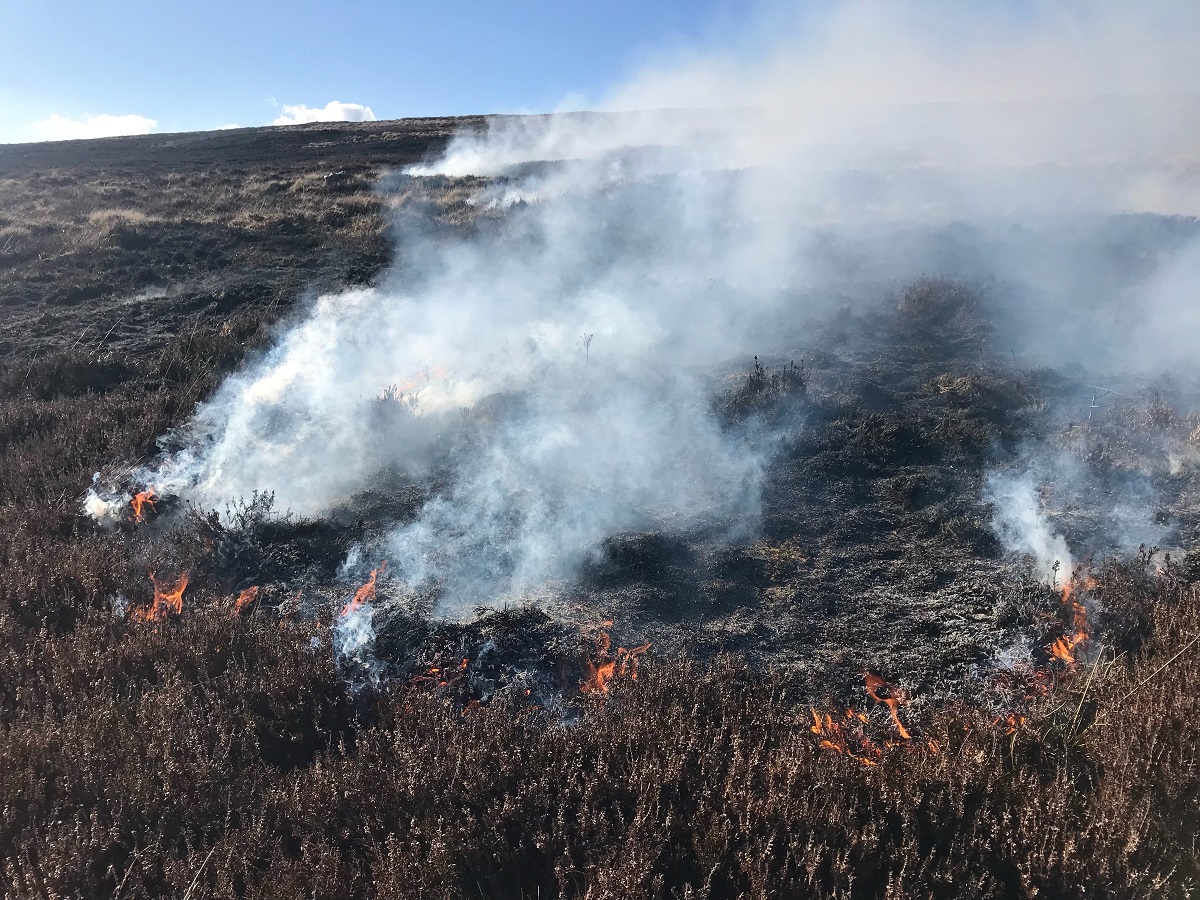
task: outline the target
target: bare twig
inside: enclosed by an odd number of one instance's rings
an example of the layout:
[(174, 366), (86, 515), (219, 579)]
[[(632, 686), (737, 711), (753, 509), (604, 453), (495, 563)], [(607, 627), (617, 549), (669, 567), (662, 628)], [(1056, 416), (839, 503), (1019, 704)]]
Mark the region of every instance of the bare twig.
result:
[(1118, 701), (1120, 703), (1125, 701), (1143, 686), (1162, 672), (1166, 670), (1175, 660), (1199, 641), (1200, 641), (1200, 634), (1196, 634), (1192, 639), (1161, 666), (1148, 676), (1141, 681)]
[(93, 355), (98, 355), (103, 345), (116, 328), (124, 321), (124, 315), (115, 322), (109, 330), (100, 340), (97, 344), (95, 350), (93, 351)]
[(200, 877), (217, 847), (213, 846), (198, 869), (192, 882), (183, 896), (183, 900), (189, 900), (198, 882)]

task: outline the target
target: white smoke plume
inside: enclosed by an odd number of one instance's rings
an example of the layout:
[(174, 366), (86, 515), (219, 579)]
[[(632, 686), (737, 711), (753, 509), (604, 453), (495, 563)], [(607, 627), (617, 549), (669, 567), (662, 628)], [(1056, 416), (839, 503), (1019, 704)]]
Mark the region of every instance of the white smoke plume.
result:
[(1200, 8), (1186, 3), (1033, 3), (1005, 11), (947, 2), (854, 0), (815, 11), (807, 4), (765, 6), (754, 27), (722, 51), (650, 67), (599, 104), (604, 116), (499, 117), (485, 134), (464, 134), (442, 159), (416, 170), (428, 174), (496, 174), (530, 161), (600, 159), (633, 148), (687, 148), (686, 163), (706, 168), (771, 168), (765, 191), (753, 200), (805, 204), (810, 214), (832, 217), (970, 218), (1007, 212), (1142, 211), (1197, 214), (1200, 203), (1200, 62), (1192, 48), (1200, 30)]
[[(1087, 253), (1045, 251), (1032, 271), (1011, 224), (1028, 216), (1054, 234), (1059, 224), (1036, 216), (1200, 208), (1200, 116), (1196, 116), (1200, 10), (1184, 5), (1033, 4), (1022, 19), (953, 4), (852, 3), (815, 18), (767, 16), (729, 51), (646, 71), (603, 104), (608, 114), (498, 119), (484, 135), (466, 135), (408, 176), (499, 175), (473, 202), (507, 209), (503, 222), (457, 242), (404, 233), (406, 269), (383, 286), (321, 297), (263, 358), (231, 378), (172, 441), (166, 458), (134, 476), (136, 483), (215, 507), (258, 490), (274, 490), (278, 509), (321, 514), (391, 467), (411, 473), (448, 465), (443, 489), (387, 540), (396, 584), (438, 590), (444, 614), (525, 594), (572, 571), (612, 531), (645, 527), (753, 528), (768, 445), (722, 429), (711, 414), (712, 366), (785, 343), (807, 314), (849, 283), (886, 284), (939, 267), (942, 229), (961, 219), (982, 223), (963, 240), (973, 271), (1040, 282), (1049, 296), (1074, 296)], [(1043, 563), (1071, 559), (1022, 482), (997, 485), (1002, 533)], [(99, 513), (126, 498), (98, 493), (88, 502)]]
[(988, 493), (995, 510), (993, 527), (1006, 550), (1011, 553), (1026, 554), (1032, 557), (1034, 577), (1053, 586), (1060, 587), (1071, 580), (1075, 562), (1064, 537), (1053, 526), (1047, 514), (1039, 492), (1039, 486), (1030, 472), (1017, 475), (993, 475), (988, 482)]
[(343, 667), (349, 667), (376, 682), (381, 665), (374, 654), (376, 635), (374, 624), (375, 607), (369, 603), (364, 603), (339, 615), (333, 623), (333, 646), (336, 662)]
[(1147, 478), (1130, 474), (1098, 474), (1070, 453), (1024, 448), (1013, 469), (989, 473), (985, 483), (985, 498), (992, 504), (994, 512), (992, 526), (1006, 552), (1030, 556), (1035, 578), (1061, 586), (1068, 582), (1079, 559), (1071, 552), (1068, 529), (1077, 545), (1091, 553), (1130, 552), (1142, 546), (1163, 548), (1173, 538), (1173, 528), (1156, 515), (1156, 495)]

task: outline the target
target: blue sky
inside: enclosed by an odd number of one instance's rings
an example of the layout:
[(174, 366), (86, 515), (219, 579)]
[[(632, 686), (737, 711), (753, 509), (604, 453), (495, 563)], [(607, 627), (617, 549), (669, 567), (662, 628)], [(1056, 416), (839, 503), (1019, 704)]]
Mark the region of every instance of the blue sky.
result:
[(561, 105), (586, 107), (648, 62), (718, 45), (744, 25), (750, 3), (710, 0), (457, 0), (313, 2), (308, 0), (210, 0), (203, 2), (0, 0), (0, 143), (126, 130), (175, 131), (269, 124), (284, 115), (282, 107), (324, 108), (333, 100), (349, 106), (330, 109), (331, 115), (360, 116), (364, 105), (378, 118), (496, 112), (548, 111)]

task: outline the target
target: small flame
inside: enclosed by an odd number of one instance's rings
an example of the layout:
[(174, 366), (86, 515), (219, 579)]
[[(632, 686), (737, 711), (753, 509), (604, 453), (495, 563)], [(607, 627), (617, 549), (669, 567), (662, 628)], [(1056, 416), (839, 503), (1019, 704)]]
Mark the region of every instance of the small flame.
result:
[(906, 703), (907, 699), (902, 691), (895, 688), (883, 679), (869, 672), (863, 672), (866, 694), (874, 701), (887, 706), (900, 735), (903, 739), (908, 740), (911, 736), (901, 721), (898, 715), (898, 708)]
[[(1069, 580), (1065, 582), (1061, 590), (1061, 595), (1063, 603), (1074, 603), (1074, 595), (1079, 585), (1077, 585), (1077, 579), (1074, 574)], [(1096, 587), (1097, 582), (1091, 575), (1084, 575), (1082, 581), (1082, 586), (1084, 590), (1090, 590)]]
[(429, 367), (414, 375), (407, 377), (392, 387), (396, 391), (403, 392), (412, 390), (423, 384), (428, 384), (428, 382), (434, 378), (440, 378), (448, 374), (448, 370), (442, 366)]
[(242, 590), (235, 600), (234, 609), (233, 611), (235, 615), (240, 613), (257, 599), (259, 591), (258, 586), (253, 586)]
[(156, 502), (155, 498), (156, 494), (154, 487), (151, 487), (146, 490), (138, 493), (131, 498), (130, 503), (133, 511), (134, 521), (138, 523), (142, 523), (146, 521), (146, 514), (147, 510), (154, 511)]
[(360, 609), (363, 605), (376, 599), (376, 583), (378, 575), (384, 572), (387, 566), (387, 561), (383, 560), (379, 567), (372, 570), (368, 581), (356, 591), (353, 599), (346, 604), (341, 611), (340, 616), (344, 617)]
[(1002, 721), (998, 716), (993, 725), (999, 725), (1003, 721), (1004, 735), (1009, 736), (1014, 734), (1023, 727), (1026, 721), (1026, 717), (1015, 713), (1009, 713)]
[(1085, 591), (1093, 589), (1096, 585), (1096, 580), (1089, 575), (1084, 575), (1081, 580), (1076, 574), (1064, 584), (1061, 594), (1063, 604), (1070, 607), (1070, 632), (1057, 639), (1047, 647), (1051, 655), (1065, 664), (1069, 670), (1076, 667), (1075, 649), (1089, 638), (1089, 630), (1086, 607), (1075, 597), (1080, 588)]
[[(597, 640), (597, 652), (595, 661), (588, 660), (584, 662), (585, 676), (579, 687), (584, 694), (604, 696), (609, 693), (609, 683), (614, 677), (628, 675), (631, 680), (637, 680), (639, 658), (649, 650), (651, 642), (629, 649), (618, 647), (614, 653), (610, 652), (611, 638), (608, 632), (602, 630)], [(611, 620), (606, 620), (605, 625), (611, 627)]]
[(162, 619), (170, 612), (181, 615), (183, 603), (182, 595), (188, 584), (188, 576), (186, 572), (182, 573), (173, 588), (165, 591), (152, 572), (148, 574), (154, 587), (154, 597), (152, 605), (148, 608), (136, 609), (131, 613), (131, 618), (138, 621), (156, 621)]
[(471, 699), (460, 712), (460, 717), (466, 717), (470, 711), (483, 707), (481, 701), (477, 699)]

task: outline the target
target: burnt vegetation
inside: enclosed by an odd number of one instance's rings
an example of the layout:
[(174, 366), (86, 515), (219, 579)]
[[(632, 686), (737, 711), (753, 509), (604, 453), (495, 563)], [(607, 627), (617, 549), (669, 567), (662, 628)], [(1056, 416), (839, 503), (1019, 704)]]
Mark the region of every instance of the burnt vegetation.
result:
[[(399, 475), (320, 521), (272, 515), (270, 495), (246, 498), (229, 516), (160, 506), (147, 523), (101, 528), (80, 514), (79, 498), (96, 471), (144, 459), (233, 368), (263, 347), (312, 285), (370, 281), (387, 261), (389, 213), (441, 217), (445, 229), (474, 228), (461, 183), (411, 186), (382, 198), (372, 191), (381, 170), (437, 151), (451, 123), (378, 124), (239, 133), (230, 145), (51, 147), (36, 168), (29, 149), (0, 152), (0, 306), (0, 841), (0, 893), (16, 898), (350, 898), (1185, 897), (1197, 891), (1200, 787), (1200, 569), (1193, 554), (1115, 554), (1090, 561), (1090, 650), (1071, 668), (1045, 649), (1071, 625), (1068, 605), (998, 548), (980, 488), (986, 463), (1033, 439), (1065, 448), (1101, 473), (1154, 472), (1183, 547), (1193, 545), (1200, 421), (1169, 386), (1124, 394), (1092, 420), (1060, 421), (1050, 407), (1066, 376), (1007, 365), (986, 355), (988, 293), (962, 281), (924, 277), (877, 306), (827, 317), (794, 359), (755, 359), (714, 398), (713, 415), (754, 439), (755, 422), (792, 429), (768, 473), (761, 532), (737, 541), (650, 532), (612, 535), (583, 568), (580, 597), (615, 615), (614, 635), (655, 639), (655, 648), (599, 692), (580, 689), (605, 657), (627, 664), (593, 626), (572, 629), (533, 607), (491, 611), (462, 626), (396, 614), (375, 647), (387, 674), (377, 687), (350, 684), (330, 652), (330, 610), (347, 598), (336, 569), (355, 541), (420, 504), (431, 488)], [(148, 570), (166, 582), (190, 572), (183, 614), (142, 622), (129, 613), (154, 601)], [(884, 704), (863, 698), (863, 669), (905, 685), (904, 740)], [(998, 668), (991, 654), (1021, 636), (1034, 648), (1027, 663)], [(234, 599), (248, 587), (260, 588), (239, 612)], [(851, 723), (822, 731), (824, 714)]]

